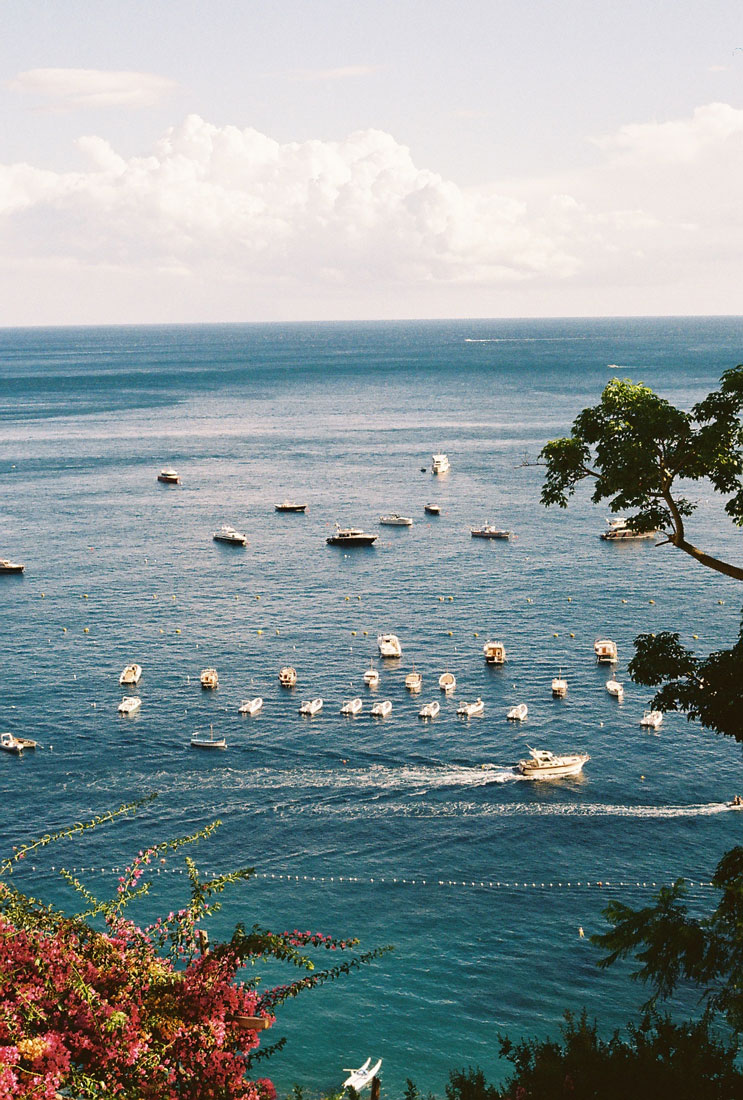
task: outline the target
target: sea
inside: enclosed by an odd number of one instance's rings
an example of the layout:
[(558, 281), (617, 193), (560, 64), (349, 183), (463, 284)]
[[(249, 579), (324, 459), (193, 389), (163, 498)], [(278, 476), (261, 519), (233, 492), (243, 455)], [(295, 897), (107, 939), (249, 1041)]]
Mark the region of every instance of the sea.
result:
[[(660, 885), (685, 876), (693, 909), (713, 903), (709, 879), (722, 852), (741, 841), (743, 818), (725, 805), (743, 787), (740, 746), (669, 713), (657, 733), (639, 726), (653, 692), (631, 684), (626, 671), (638, 633), (674, 630), (700, 654), (732, 644), (740, 628), (741, 587), (654, 540), (620, 544), (600, 541), (609, 510), (582, 484), (566, 510), (541, 506), (539, 454), (615, 376), (641, 382), (687, 409), (743, 358), (741, 317), (5, 329), (0, 332), (0, 556), (26, 563), (23, 576), (0, 576), (2, 631), (1, 729), (38, 739), (38, 751), (0, 759), (4, 850), (158, 792), (137, 812), (43, 848), (17, 866), (15, 885), (72, 912), (82, 904), (58, 873), (65, 866), (97, 896), (113, 895), (122, 869), (140, 848), (222, 823), (213, 835), (188, 849), (205, 877), (247, 866), (256, 874), (228, 890), (209, 928), (212, 940), (228, 936), (235, 923), (360, 938), (359, 952), (394, 944), (394, 952), (283, 1005), (269, 1039), (288, 1042), (259, 1072), (272, 1075), (283, 1097), (298, 1082), (310, 1096), (340, 1088), (346, 1069), (382, 1057), (382, 1092), (399, 1098), (407, 1079), (441, 1096), (450, 1070), (479, 1065), (491, 1082), (505, 1079), (498, 1036), (556, 1036), (565, 1011), (586, 1009), (605, 1031), (623, 1025), (645, 997), (626, 965), (602, 972), (590, 936), (607, 928), (603, 910), (611, 899), (646, 905)], [(708, 483), (690, 484), (690, 539), (710, 552), (740, 561), (743, 540)], [(591, 754), (581, 777), (530, 784), (512, 770), (531, 748)], [(142, 921), (185, 903), (189, 887), (183, 849), (155, 869)], [(592, 647), (599, 636), (616, 641), (623, 702), (609, 696)], [(132, 661), (142, 666), (137, 716), (119, 717), (119, 672)], [(354, 550), (326, 545), (338, 522), (378, 534), (375, 546)], [(376, 638), (385, 631), (400, 636), (402, 658), (380, 661)], [(474, 540), (469, 530), (489, 521), (514, 533), (510, 541)], [(217, 544), (211, 536), (224, 523), (246, 533), (246, 547)], [(487, 640), (503, 641), (508, 663), (493, 669), (482, 657)], [(298, 976), (271, 962), (254, 971), (268, 985)], [(224, 736), (225, 751), (194, 751), (191, 736)], [(219, 690), (202, 691), (198, 677), (205, 666), (218, 669)], [(456, 707), (480, 696), (484, 716), (462, 720)], [(410, 697), (403, 680), (414, 667), (424, 677), (421, 696)], [(290, 663), (299, 673), (294, 690), (280, 688), (277, 671)], [(265, 701), (258, 717), (239, 716), (240, 702), (258, 695)], [(325, 705), (313, 719), (298, 715), (299, 703), (317, 696)], [(379, 526), (386, 511), (412, 516), (411, 527)], [(307, 503), (305, 515), (275, 512), (284, 497)], [(552, 699), (550, 680), (561, 672), (569, 684), (566, 699)], [(444, 698), (437, 681), (445, 670), (456, 675), (456, 693)], [(372, 720), (369, 706), (380, 698), (393, 702), (388, 718)], [(508, 722), (505, 712), (520, 701), (529, 705), (526, 722)], [(363, 713), (345, 719), (339, 707), (360, 694)], [(446, 452), (449, 474), (433, 476), (431, 455)], [(362, 682), (372, 660), (381, 672), (376, 692)], [(418, 707), (436, 698), (439, 717), (422, 722)], [(179, 486), (158, 483), (163, 466), (178, 470)], [(318, 971), (342, 958), (328, 951), (317, 958)]]

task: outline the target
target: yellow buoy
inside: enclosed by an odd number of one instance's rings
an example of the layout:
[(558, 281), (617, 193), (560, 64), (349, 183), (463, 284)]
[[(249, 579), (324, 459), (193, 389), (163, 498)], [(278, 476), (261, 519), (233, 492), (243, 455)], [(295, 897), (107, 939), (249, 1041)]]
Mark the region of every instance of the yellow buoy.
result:
[(694, 638), (692, 639), (698, 640), (699, 635), (695, 634), (691, 636)]
[(84, 595), (83, 593), (83, 598), (89, 598), (87, 593), (85, 593)]
[(568, 602), (572, 602), (572, 597), (567, 597)]
[(452, 631), (448, 631), (448, 636), (453, 636), (453, 632)]
[(67, 632), (67, 628), (65, 627), (63, 627), (63, 632)]
[(164, 633), (164, 629), (162, 628), (160, 628), (160, 633), (162, 634)]
[(178, 628), (176, 628), (175, 631), (176, 634), (180, 634), (181, 632), (182, 631)]
[(260, 600), (260, 598), (261, 598), (259, 594), (256, 594), (255, 598), (257, 599), (255, 600)]
[(361, 595), (357, 595), (357, 600), (361, 601)]
[(262, 629), (258, 629), (257, 632), (258, 635), (262, 635), (263, 634), (263, 630)]
[(350, 597), (349, 596), (345, 596), (345, 601), (349, 601), (350, 599)]
[(362, 632), (364, 636), (366, 636), (368, 635), (368, 631), (366, 630), (365, 630)]
[[(42, 599), (43, 598), (45, 597), (45, 593), (43, 591), (41, 594)], [(723, 601), (718, 601), (721, 602)]]
[(479, 636), (478, 632), (474, 632), (473, 636), (475, 637), (479, 637)]
[(569, 636), (574, 639), (575, 635), (572, 631)]
[(87, 633), (89, 632), (89, 628), (87, 627), (85, 627), (84, 630), (85, 633)]
[(454, 598), (451, 594), (450, 596), (449, 594), (448, 599), (450, 602), (453, 601)]
[(350, 632), (352, 636), (356, 636), (357, 634), (358, 633), (354, 630)]
[[(718, 604), (720, 605), (724, 604), (724, 600), (720, 599), (719, 601), (718, 599)], [(43, 593), (42, 594), (43, 596)]]
[(439, 602), (443, 602), (444, 598), (443, 596), (439, 596), (438, 598)]
[(558, 633), (553, 633), (553, 637), (557, 638), (559, 636)]
[(157, 594), (153, 594), (153, 599), (157, 599), (158, 597), (158, 595)]
[(649, 604), (653, 604), (656, 602), (652, 599), (650, 599), (649, 602)]

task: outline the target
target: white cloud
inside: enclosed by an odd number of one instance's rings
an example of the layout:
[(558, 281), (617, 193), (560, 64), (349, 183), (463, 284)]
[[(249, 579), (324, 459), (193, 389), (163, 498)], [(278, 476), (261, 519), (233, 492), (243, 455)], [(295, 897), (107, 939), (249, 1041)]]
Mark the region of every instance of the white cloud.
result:
[(175, 82), (160, 75), (138, 72), (84, 69), (44, 68), (23, 71), (6, 84), (11, 90), (34, 96), (48, 109), (69, 110), (82, 108), (125, 107), (141, 108), (154, 105), (172, 92), (176, 86)]

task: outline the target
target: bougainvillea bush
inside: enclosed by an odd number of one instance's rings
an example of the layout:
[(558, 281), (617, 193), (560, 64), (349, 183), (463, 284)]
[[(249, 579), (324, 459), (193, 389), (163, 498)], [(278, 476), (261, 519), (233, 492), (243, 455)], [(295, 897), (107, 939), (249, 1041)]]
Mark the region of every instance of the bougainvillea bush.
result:
[[(135, 808), (133, 804), (23, 846), (0, 863), (0, 1096), (5, 1100), (94, 1100), (274, 1100), (276, 1093), (271, 1080), (251, 1074), (251, 1066), (283, 1046), (283, 1040), (260, 1047), (260, 1035), (275, 1022), (275, 1009), (288, 998), (349, 972), (387, 949), (346, 957), (340, 964), (317, 971), (311, 956), (319, 950), (348, 951), (358, 943), (300, 930), (280, 933), (238, 925), (228, 941), (209, 944), (205, 923), (221, 905), (216, 898), (227, 886), (254, 874), (249, 867), (203, 881), (192, 859), (185, 857), (191, 887), (188, 904), (141, 927), (128, 917), (126, 908), (149, 892), (151, 874), (185, 845), (210, 836), (219, 821), (192, 835), (140, 850), (119, 880), (114, 898), (101, 901), (67, 871), (61, 872), (85, 903), (82, 911), (70, 916), (15, 889), (11, 876), (18, 862), (34, 850), (101, 824)], [(271, 989), (261, 989), (247, 966), (266, 958), (280, 959), (302, 970), (301, 978)]]

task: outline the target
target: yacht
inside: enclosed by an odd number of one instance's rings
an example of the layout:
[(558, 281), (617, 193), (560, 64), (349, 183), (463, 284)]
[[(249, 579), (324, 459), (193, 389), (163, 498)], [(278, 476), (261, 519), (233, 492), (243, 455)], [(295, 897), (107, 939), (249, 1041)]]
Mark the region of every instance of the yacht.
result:
[(641, 726), (655, 729), (659, 728), (663, 721), (663, 712), (655, 710), (646, 711), (643, 717), (640, 721)]
[(379, 634), (377, 639), (380, 655), (385, 658), (399, 658), (402, 653), (402, 648), (398, 637), (393, 634)]
[(412, 526), (413, 522), (413, 518), (400, 515), (396, 513), (390, 513), (392, 514), (381, 515), (379, 521), (381, 525), (396, 526)]
[(561, 698), (565, 697), (567, 693), (568, 687), (567, 681), (563, 678), (561, 672), (558, 677), (553, 678), (551, 686), (552, 694), (553, 696)]
[(122, 699), (118, 707), (118, 713), (125, 715), (131, 715), (135, 713), (140, 709), (141, 703), (141, 698), (136, 696), (125, 696)]
[(429, 515), (433, 515), (438, 516), (441, 510), (439, 505), (432, 503), (426, 503), (424, 506), (424, 512)]
[(607, 519), (607, 530), (600, 535), (601, 539), (607, 541), (633, 540), (655, 538), (657, 535), (657, 530), (643, 531), (638, 531), (628, 526), (628, 520), (624, 517), (611, 517)]
[(440, 676), (438, 681), (440, 689), (447, 695), (452, 694), (456, 688), (456, 680), (455, 675), (447, 671)]
[(355, 697), (343, 703), (340, 713), (347, 716), (355, 716), (361, 712), (363, 705), (361, 698)]
[(197, 731), (191, 736), (191, 747), (203, 749), (226, 749), (226, 740), (224, 736), (220, 738), (215, 738), (213, 732), (213, 725), (210, 725), (209, 738)]
[(25, 564), (13, 562), (7, 559), (0, 559), (0, 574), (19, 574), (24, 572)]
[(244, 701), (238, 709), (238, 713), (242, 715), (248, 715), (252, 716), (259, 713), (263, 706), (263, 701), (262, 697), (256, 697), (252, 699)]
[(536, 780), (567, 777), (578, 775), (581, 771), (584, 765), (591, 757), (587, 754), (570, 754), (557, 756), (546, 750), (540, 750), (529, 748), (530, 758), (518, 761), (517, 770), (526, 778)]
[(220, 529), (212, 534), (215, 541), (229, 544), (245, 546), (247, 543), (247, 539), (245, 535), (229, 525), (223, 525)]
[(471, 528), (471, 537), (475, 538), (490, 539), (499, 539), (508, 540), (513, 536), (511, 531), (499, 529), (491, 524), (485, 524), (478, 528)]
[(304, 513), (307, 507), (306, 503), (302, 504), (289, 500), (285, 500), (281, 503), (275, 505), (275, 512), (294, 513)]
[(137, 664), (131, 664), (126, 666), (120, 675), (119, 681), (120, 685), (137, 685), (142, 675), (142, 668)]
[(322, 698), (316, 698), (308, 701), (303, 701), (299, 709), (299, 714), (314, 716), (323, 708), (323, 702)]
[(373, 688), (377, 687), (379, 683), (379, 673), (372, 663), (369, 669), (365, 671), (363, 678), (368, 687)]
[(295, 669), (291, 666), (283, 666), (278, 673), (278, 678), (281, 685), (288, 688), (294, 687), (297, 681), (297, 674)]
[(24, 750), (34, 750), (37, 746), (37, 742), (33, 739), (17, 737), (9, 732), (2, 732), (0, 735), (0, 749), (20, 756)]
[(458, 716), (467, 717), (481, 716), (484, 712), (484, 704), (481, 698), (478, 697), (473, 703), (463, 703), (458, 707), (457, 712)]
[(205, 668), (200, 675), (200, 681), (202, 689), (207, 689), (212, 690), (218, 688), (219, 684), (217, 671), (213, 668)]
[(617, 659), (617, 646), (611, 639), (599, 639), (594, 644), (594, 650), (598, 663), (616, 663)]
[(439, 714), (440, 708), (440, 704), (435, 700), (424, 705), (419, 711), (419, 718), (430, 719), (434, 718)]
[(432, 465), (431, 469), (433, 474), (442, 474), (448, 472), (450, 468), (450, 464), (447, 455), (443, 453), (432, 454)]
[(389, 700), (381, 700), (374, 704), (371, 709), (371, 715), (374, 717), (386, 717), (391, 713), (392, 707), (392, 702)]
[(328, 537), (325, 542), (329, 545), (344, 546), (354, 547), (371, 546), (379, 536), (365, 533), (361, 528), (343, 528), (336, 524), (336, 530), (334, 535)]
[(414, 694), (420, 693), (422, 686), (422, 675), (414, 669), (414, 670), (405, 677), (405, 688)]
[(483, 648), (483, 652), (486, 663), (496, 665), (501, 665), (505, 663), (506, 659), (506, 655), (505, 646), (500, 642), (488, 641)]
[(162, 483), (169, 484), (180, 484), (180, 479), (179, 475), (175, 470), (167, 468), (163, 468), (157, 476), (157, 480)]
[(520, 703), (509, 709), (506, 716), (508, 720), (522, 721), (526, 719), (528, 714), (528, 709), (526, 703)]
[(623, 685), (613, 677), (606, 682), (606, 689), (608, 693), (619, 700), (623, 700)]

